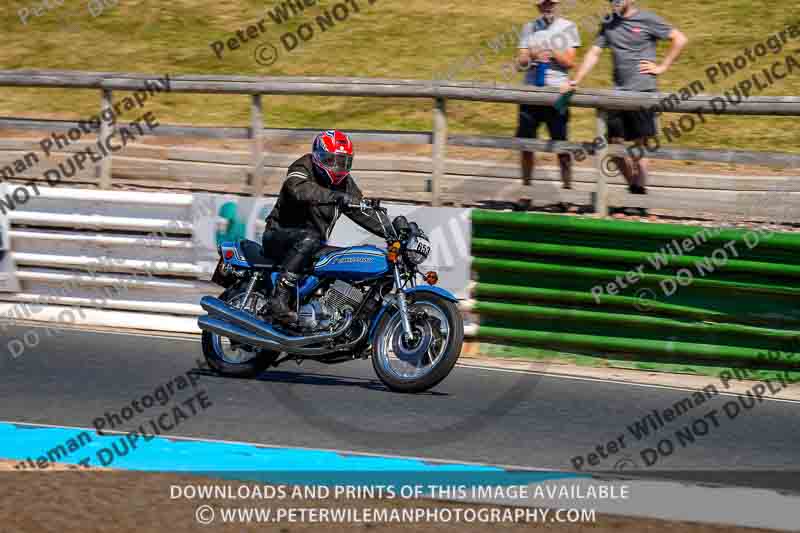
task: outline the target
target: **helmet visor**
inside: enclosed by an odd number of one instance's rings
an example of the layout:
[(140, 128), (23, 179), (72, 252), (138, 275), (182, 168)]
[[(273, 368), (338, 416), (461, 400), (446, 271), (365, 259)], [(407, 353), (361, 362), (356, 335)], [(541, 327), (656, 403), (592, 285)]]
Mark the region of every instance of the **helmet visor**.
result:
[(352, 166), (353, 156), (348, 154), (338, 153), (323, 152), (318, 155), (321, 164), (333, 172), (349, 172)]

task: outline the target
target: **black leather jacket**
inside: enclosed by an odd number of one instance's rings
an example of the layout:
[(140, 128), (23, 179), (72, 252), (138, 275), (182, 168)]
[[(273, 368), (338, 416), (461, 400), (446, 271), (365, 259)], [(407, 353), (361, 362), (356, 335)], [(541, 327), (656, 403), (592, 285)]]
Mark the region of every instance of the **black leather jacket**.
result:
[(306, 154), (290, 165), (278, 199), (273, 209), (266, 219), (266, 230), (281, 228), (293, 228), (312, 229), (319, 233), (321, 240), (328, 239), (338, 218), (342, 213), (359, 225), (374, 234), (383, 237), (384, 233), (383, 228), (376, 218), (363, 213), (359, 209), (349, 208), (341, 209), (334, 204), (334, 191), (348, 192), (352, 197), (354, 203), (359, 203), (363, 195), (350, 174), (339, 185), (333, 186), (318, 178), (313, 165), (311, 154)]

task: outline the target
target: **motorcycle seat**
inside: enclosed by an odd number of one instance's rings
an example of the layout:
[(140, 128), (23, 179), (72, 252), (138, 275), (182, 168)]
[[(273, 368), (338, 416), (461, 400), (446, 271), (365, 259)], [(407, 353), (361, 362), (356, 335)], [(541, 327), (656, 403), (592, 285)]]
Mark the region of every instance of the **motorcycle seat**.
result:
[(245, 239), (240, 242), (240, 248), (246, 260), (253, 268), (263, 270), (275, 270), (279, 268), (279, 265), (274, 262), (274, 260), (265, 257), (263, 251), (263, 247), (257, 242)]

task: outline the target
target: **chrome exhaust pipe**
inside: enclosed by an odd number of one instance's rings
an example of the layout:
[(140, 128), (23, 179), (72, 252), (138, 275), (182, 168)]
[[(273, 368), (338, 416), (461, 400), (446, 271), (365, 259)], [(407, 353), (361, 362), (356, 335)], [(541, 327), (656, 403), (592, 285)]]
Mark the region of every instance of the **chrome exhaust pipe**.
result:
[(210, 332), (236, 341), (245, 344), (274, 351), (285, 352), (292, 355), (319, 356), (350, 349), (359, 343), (365, 336), (368, 328), (364, 327), (358, 338), (346, 344), (331, 348), (327, 347), (316, 347), (312, 348), (284, 346), (272, 340), (249, 331), (229, 322), (208, 315), (198, 318), (198, 325), (201, 330)]
[(348, 330), (352, 323), (352, 315), (348, 314), (345, 318), (344, 324), (334, 332), (308, 336), (292, 336), (286, 335), (276, 330), (266, 323), (249, 314), (228, 305), (221, 300), (210, 296), (206, 296), (201, 299), (200, 304), (212, 317), (222, 318), (226, 321), (252, 332), (281, 346), (281, 351), (289, 351), (289, 348), (298, 348), (331, 340)]
[(228, 322), (207, 315), (198, 319), (198, 325), (201, 330), (210, 332), (236, 341), (245, 344), (275, 351), (282, 351), (283, 349), (279, 344)]

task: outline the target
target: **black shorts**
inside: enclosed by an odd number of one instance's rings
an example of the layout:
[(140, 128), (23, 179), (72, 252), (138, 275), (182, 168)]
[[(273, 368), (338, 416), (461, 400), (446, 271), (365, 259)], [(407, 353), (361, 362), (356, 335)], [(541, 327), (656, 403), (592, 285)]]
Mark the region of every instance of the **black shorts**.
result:
[(657, 132), (656, 117), (654, 113), (646, 110), (639, 110), (635, 111), (610, 111), (608, 115), (608, 139), (622, 138), (626, 141), (632, 141), (643, 138), (656, 136)]
[(547, 125), (551, 140), (562, 141), (566, 141), (568, 136), (568, 130), (567, 126), (569, 119), (569, 110), (562, 116), (558, 110), (551, 106), (541, 106), (526, 104), (520, 104), (519, 109), (518, 130), (517, 128), (516, 137), (523, 138), (537, 138), (538, 131), (540, 124), (545, 123)]

